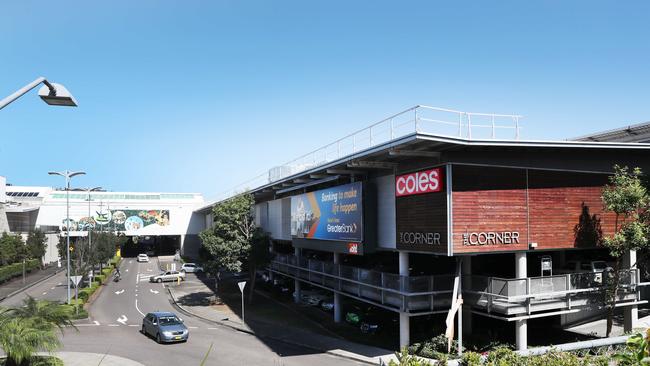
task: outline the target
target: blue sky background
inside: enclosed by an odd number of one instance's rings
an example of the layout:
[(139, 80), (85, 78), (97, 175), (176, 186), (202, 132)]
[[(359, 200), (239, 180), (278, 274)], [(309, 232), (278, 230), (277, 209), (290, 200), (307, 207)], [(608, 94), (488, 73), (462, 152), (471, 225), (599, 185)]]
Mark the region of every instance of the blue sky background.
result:
[(522, 114), (525, 138), (561, 139), (650, 120), (650, 26), (647, 20), (650, 2), (550, 1), (456, 2), (308, 1), (21, 1), (6, 2), (0, 15), (0, 99), (41, 75), (67, 86), (79, 102), (79, 108), (52, 108), (41, 102), (34, 90), (0, 112), (0, 174), (16, 185), (62, 185), (58, 178), (46, 176), (47, 170), (87, 170), (88, 176), (74, 179), (77, 186), (102, 186), (110, 190), (199, 192), (212, 196), (278, 165), (417, 103), (471, 111)]

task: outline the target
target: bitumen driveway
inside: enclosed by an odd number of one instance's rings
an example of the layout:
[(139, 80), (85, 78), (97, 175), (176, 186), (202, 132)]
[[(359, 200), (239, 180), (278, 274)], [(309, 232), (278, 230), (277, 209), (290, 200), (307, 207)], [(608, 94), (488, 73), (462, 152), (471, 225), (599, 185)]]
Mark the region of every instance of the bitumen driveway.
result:
[[(16, 306), (21, 305), (24, 299), (28, 296), (38, 299), (61, 302), (65, 302), (67, 298), (66, 276), (65, 271), (61, 271), (45, 280), (30, 287), (24, 291), (15, 294), (4, 299), (0, 304), (0, 306)], [(71, 290), (72, 297), (74, 297), (74, 287)]]
[(360, 365), (361, 363), (274, 340), (258, 338), (252, 335), (186, 315), (179, 314), (191, 332), (187, 343), (160, 345), (150, 338), (140, 333), (143, 315), (153, 311), (170, 311), (178, 313), (177, 309), (170, 303), (169, 295), (161, 284), (149, 282), (149, 277), (159, 272), (155, 258), (149, 263), (139, 263), (132, 259), (127, 258), (122, 261), (121, 268), (122, 278), (120, 282), (110, 282), (102, 288), (101, 292), (89, 309), (90, 319), (78, 323), (77, 331), (67, 328), (62, 338), (63, 346), (62, 351), (73, 352), (86, 352), (119, 356), (139, 362), (145, 365), (169, 365), (176, 364), (199, 365), (207, 353), (206, 365), (308, 365), (312, 366), (331, 365)]

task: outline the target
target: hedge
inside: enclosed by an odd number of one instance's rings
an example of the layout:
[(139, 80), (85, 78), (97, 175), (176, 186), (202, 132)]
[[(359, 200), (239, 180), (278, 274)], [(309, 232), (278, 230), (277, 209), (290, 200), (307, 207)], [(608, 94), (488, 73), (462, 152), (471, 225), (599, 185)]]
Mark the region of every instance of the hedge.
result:
[[(16, 263), (0, 267), (0, 282), (4, 282), (11, 279), (22, 275), (23, 267), (22, 261), (21, 263)], [(32, 271), (40, 266), (40, 261), (37, 259), (30, 259), (25, 262), (25, 269), (26, 273)]]

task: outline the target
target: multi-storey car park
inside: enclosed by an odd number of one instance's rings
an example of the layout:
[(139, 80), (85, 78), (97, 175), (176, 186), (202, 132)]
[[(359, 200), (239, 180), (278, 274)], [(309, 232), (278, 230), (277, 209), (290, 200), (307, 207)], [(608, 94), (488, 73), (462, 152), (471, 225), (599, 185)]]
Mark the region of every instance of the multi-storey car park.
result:
[[(247, 184), (255, 198), (255, 222), (272, 235), (274, 258), (269, 268), (273, 275), (295, 279), (295, 299), (300, 299), (301, 283), (332, 291), (334, 299), (334, 321), (342, 321), (342, 298), (351, 298), (399, 314), (399, 345), (409, 345), (412, 326), (423, 316), (448, 313), (453, 306), (461, 306), (455, 321), (463, 332), (456, 332), (459, 339), (471, 332), (479, 317), (496, 319), (513, 325), (517, 349), (527, 348), (529, 320), (542, 318), (561, 326), (602, 314), (602, 274), (584, 265), (609, 260), (606, 250), (597, 247), (594, 232), (610, 235), (614, 228), (613, 214), (604, 211), (600, 194), (616, 164), (650, 170), (650, 124), (638, 125), (567, 141), (521, 140), (519, 116), (472, 113), (416, 106), (270, 171)], [(617, 306), (623, 310), (625, 330), (631, 330), (637, 319), (638, 306), (648, 302), (641, 295), (643, 276), (629, 265), (636, 263), (636, 252), (625, 253), (626, 268)], [(196, 212), (205, 214), (206, 227), (212, 225), (211, 203)], [(569, 272), (559, 270), (575, 260), (583, 267)]]

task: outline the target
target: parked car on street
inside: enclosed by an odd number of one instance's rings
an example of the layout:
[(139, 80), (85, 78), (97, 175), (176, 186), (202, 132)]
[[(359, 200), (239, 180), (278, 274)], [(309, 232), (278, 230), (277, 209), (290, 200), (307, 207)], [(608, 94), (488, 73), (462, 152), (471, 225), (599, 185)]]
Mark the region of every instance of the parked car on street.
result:
[(153, 312), (148, 314), (143, 318), (141, 331), (145, 335), (154, 337), (158, 343), (179, 342), (184, 342), (188, 340), (189, 335), (189, 331), (183, 323), (182, 319), (178, 318), (174, 313), (168, 312)]
[(185, 272), (188, 273), (199, 273), (204, 271), (202, 267), (194, 263), (184, 263), (181, 267), (181, 269), (180, 270)]
[(317, 290), (311, 291), (301, 291), (301, 297), (300, 299), (301, 303), (311, 306), (320, 306), (321, 302), (326, 299), (328, 295), (326, 293)]
[(179, 279), (182, 281), (186, 280), (185, 279), (185, 272), (173, 271), (168, 271), (164, 272), (161, 272), (160, 274), (152, 276), (149, 278), (150, 282), (157, 282), (159, 283), (169, 281), (176, 281)]
[(149, 262), (149, 258), (147, 254), (142, 253), (137, 256), (137, 262)]

